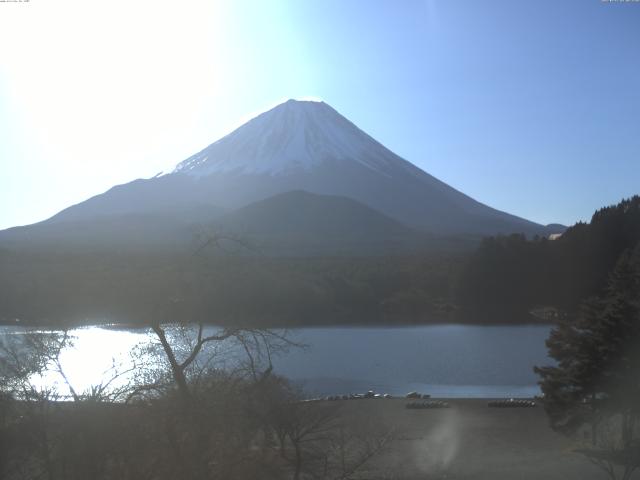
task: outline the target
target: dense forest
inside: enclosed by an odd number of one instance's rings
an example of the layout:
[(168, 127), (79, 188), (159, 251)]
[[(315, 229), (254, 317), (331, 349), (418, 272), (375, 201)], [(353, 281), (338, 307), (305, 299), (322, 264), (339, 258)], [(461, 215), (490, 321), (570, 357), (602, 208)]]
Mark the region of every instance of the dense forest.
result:
[(609, 274), (622, 254), (629, 249), (633, 249), (640, 241), (640, 196), (634, 196), (615, 205), (600, 209), (593, 216), (590, 223), (579, 223), (569, 229), (559, 238), (552, 240), (545, 238), (527, 239), (521, 235), (486, 238), (466, 263), (459, 280), (455, 299), (464, 311), (486, 318), (505, 318), (511, 315), (517, 316), (533, 309), (554, 314), (574, 310), (584, 299), (599, 294), (605, 286)]
[(122, 250), (0, 249), (0, 321), (57, 325), (111, 322), (142, 325), (157, 320), (165, 322), (204, 322), (224, 325), (291, 326), (334, 324), (392, 324), (453, 322), (476, 323), (515, 323), (535, 321), (553, 321), (560, 312), (572, 310), (584, 299), (601, 291), (611, 270), (622, 253), (640, 242), (640, 196), (596, 211), (590, 223), (577, 223), (556, 240), (515, 235), (485, 238), (476, 250), (443, 251), (403, 256), (377, 256), (293, 257), (246, 254), (241, 246), (204, 241), (205, 248), (194, 248), (191, 253), (149, 248), (147, 252)]
[(119, 253), (56, 254), (0, 252), (0, 317), (6, 324), (15, 322), (59, 325), (111, 322), (146, 325), (152, 320), (190, 322), (199, 321), (224, 325), (285, 326), (362, 323), (422, 323), (447, 320), (454, 310), (452, 302), (456, 272), (462, 261), (460, 256), (400, 257), (353, 257), (279, 258), (228, 254), (214, 249), (209, 253), (191, 254), (151, 253), (147, 255)]

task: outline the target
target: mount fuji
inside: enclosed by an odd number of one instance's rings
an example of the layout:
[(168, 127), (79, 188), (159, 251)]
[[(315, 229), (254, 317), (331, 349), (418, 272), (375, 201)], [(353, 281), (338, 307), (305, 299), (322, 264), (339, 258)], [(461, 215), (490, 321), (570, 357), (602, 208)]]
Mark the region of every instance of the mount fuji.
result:
[[(0, 238), (23, 238), (28, 233), (62, 238), (74, 231), (73, 225), (86, 232), (88, 225), (110, 225), (109, 231), (114, 232), (122, 222), (130, 232), (132, 222), (136, 223), (135, 238), (145, 241), (145, 222), (152, 224), (149, 241), (156, 241), (159, 234), (173, 235), (187, 224), (204, 223), (228, 230), (242, 226), (241, 230), (255, 232), (270, 225), (288, 225), (289, 219), (305, 217), (306, 221), (298, 225), (332, 225), (331, 236), (341, 236), (350, 229), (359, 228), (362, 239), (390, 231), (396, 236), (417, 234), (434, 236), (483, 235), (518, 233), (547, 235), (549, 228), (487, 206), (456, 190), (390, 151), (324, 102), (290, 100), (254, 118), (224, 137), (182, 162), (170, 173), (121, 185), (62, 211), (45, 222), (3, 232)], [(344, 212), (363, 217), (358, 221), (349, 221)], [(322, 236), (323, 232), (315, 228), (308, 235)], [(340, 221), (325, 221), (339, 214)], [(367, 225), (376, 225), (370, 232)]]

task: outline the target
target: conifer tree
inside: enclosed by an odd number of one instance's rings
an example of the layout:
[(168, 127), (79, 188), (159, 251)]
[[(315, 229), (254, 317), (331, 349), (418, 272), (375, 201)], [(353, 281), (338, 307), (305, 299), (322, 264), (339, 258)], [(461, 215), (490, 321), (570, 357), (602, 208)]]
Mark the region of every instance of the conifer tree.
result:
[(633, 251), (627, 250), (622, 254), (609, 278), (606, 289), (600, 297), (584, 302), (578, 314), (561, 320), (547, 341), (550, 356), (558, 362), (554, 367), (536, 367), (544, 397), (544, 405), (554, 429), (567, 434), (574, 433), (587, 424), (591, 427), (591, 448), (582, 450), (592, 461), (605, 468), (612, 478), (616, 478), (615, 464), (623, 467), (622, 479), (627, 479), (640, 463), (640, 368), (640, 242)]

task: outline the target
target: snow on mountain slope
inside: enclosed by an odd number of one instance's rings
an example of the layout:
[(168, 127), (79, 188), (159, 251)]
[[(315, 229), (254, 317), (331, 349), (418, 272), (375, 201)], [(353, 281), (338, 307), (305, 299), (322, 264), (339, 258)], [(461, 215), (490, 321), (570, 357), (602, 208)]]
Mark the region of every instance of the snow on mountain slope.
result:
[(463, 234), (484, 235), (519, 233), (544, 235), (549, 232), (543, 226), (487, 206), (446, 184), (392, 152), (323, 102), (289, 100), (261, 114), (178, 165), (172, 173), (148, 179), (141, 179), (119, 186), (63, 211), (50, 220), (55, 221), (81, 220), (103, 215), (120, 215), (132, 213), (162, 213), (168, 210), (190, 211), (216, 207), (231, 211), (276, 195), (301, 189), (314, 194), (347, 197), (413, 228), (439, 235)]
[(302, 170), (310, 170), (328, 160), (354, 161), (381, 174), (387, 174), (393, 166), (389, 158), (396, 156), (324, 102), (290, 100), (261, 114), (200, 152), (180, 163), (174, 171), (200, 176), (223, 172), (233, 172), (245, 174), (259, 174), (280, 175)]

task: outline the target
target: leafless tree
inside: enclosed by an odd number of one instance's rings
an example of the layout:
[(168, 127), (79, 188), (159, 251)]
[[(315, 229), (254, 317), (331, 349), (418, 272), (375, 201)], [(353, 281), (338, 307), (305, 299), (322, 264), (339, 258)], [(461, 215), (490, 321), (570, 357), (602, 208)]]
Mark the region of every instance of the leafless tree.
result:
[(629, 480), (640, 465), (640, 443), (636, 438), (638, 434), (638, 417), (627, 412), (622, 414), (608, 415), (602, 415), (598, 423), (592, 427), (592, 438), (597, 439), (589, 445), (575, 451), (582, 454), (592, 463), (600, 468), (613, 480)]
[(308, 478), (331, 480), (347, 480), (359, 474), (369, 461), (382, 452), (392, 438), (392, 431), (382, 426), (369, 422), (362, 422), (353, 412), (345, 414), (340, 404), (317, 401), (302, 401), (298, 393), (286, 384), (281, 391), (281, 397), (272, 403), (270, 414), (270, 420), (274, 435), (277, 440), (280, 455), (291, 468), (293, 480)]

